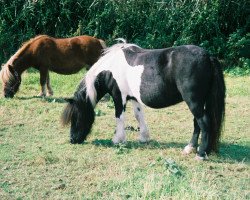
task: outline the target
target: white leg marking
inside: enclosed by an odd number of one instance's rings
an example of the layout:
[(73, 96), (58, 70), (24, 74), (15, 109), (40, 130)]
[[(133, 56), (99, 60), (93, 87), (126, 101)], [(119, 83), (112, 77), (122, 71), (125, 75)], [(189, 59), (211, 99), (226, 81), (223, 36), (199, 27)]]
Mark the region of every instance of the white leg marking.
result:
[(125, 127), (124, 120), (125, 122), (124, 111), (119, 118), (116, 118), (116, 124), (117, 124), (115, 136), (113, 138), (113, 140), (112, 140), (114, 144), (122, 143), (126, 142), (126, 138), (125, 129), (124, 129)]
[(147, 142), (151, 139), (150, 138), (148, 130), (146, 123), (144, 119), (143, 109), (141, 105), (137, 102), (136, 101), (132, 101), (134, 109), (135, 118), (136, 118), (139, 124), (140, 130), (139, 141), (142, 142)]
[(193, 152), (195, 153), (196, 152), (196, 148), (194, 147), (190, 144), (189, 144), (183, 149), (182, 153), (185, 155), (187, 155)]

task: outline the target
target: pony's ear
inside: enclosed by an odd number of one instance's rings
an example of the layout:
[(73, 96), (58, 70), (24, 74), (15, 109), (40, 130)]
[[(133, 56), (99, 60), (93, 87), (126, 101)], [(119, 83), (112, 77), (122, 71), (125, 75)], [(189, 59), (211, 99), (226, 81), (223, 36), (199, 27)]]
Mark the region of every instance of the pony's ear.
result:
[(73, 104), (74, 103), (74, 99), (72, 98), (64, 98), (65, 101), (71, 104)]

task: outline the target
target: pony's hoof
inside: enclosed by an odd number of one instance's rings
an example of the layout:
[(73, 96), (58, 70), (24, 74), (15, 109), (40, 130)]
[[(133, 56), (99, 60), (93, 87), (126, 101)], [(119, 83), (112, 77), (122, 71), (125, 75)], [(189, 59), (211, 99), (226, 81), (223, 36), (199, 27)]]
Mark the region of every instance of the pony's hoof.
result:
[(126, 139), (124, 138), (116, 138), (115, 136), (112, 140), (113, 144), (116, 144), (114, 145), (121, 143), (126, 143)]
[(191, 153), (196, 153), (196, 148), (194, 147), (190, 144), (189, 144), (183, 149), (182, 153), (183, 155), (187, 155)]
[(198, 153), (195, 157), (195, 160), (200, 161), (204, 161), (209, 159), (207, 155), (203, 156), (199, 156)]
[(44, 97), (47, 96), (43, 93), (40, 93), (36, 96), (39, 97)]
[(48, 98), (49, 97), (53, 96), (53, 93), (47, 93)]
[(47, 92), (47, 96), (53, 96), (54, 93), (52, 89), (48, 89)]
[(139, 142), (142, 143), (146, 143), (150, 141), (150, 137), (147, 135), (145, 136), (140, 136), (139, 138)]
[(142, 143), (146, 143), (150, 142), (150, 138), (146, 139), (139, 139), (139, 142)]

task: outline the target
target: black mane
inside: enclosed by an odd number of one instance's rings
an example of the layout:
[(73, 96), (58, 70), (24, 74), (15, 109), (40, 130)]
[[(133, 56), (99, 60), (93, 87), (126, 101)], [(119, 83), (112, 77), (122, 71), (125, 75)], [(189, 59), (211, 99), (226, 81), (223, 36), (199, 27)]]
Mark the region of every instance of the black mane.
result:
[(64, 111), (62, 119), (63, 119), (63, 124), (67, 124), (67, 122), (71, 122), (71, 133), (75, 133), (70, 135), (70, 142), (73, 143), (82, 143), (90, 132), (95, 119), (95, 115), (93, 106), (89, 98), (86, 94), (86, 89), (85, 80), (83, 80), (80, 84), (77, 90), (74, 95), (73, 99), (68, 100), (68, 104)]

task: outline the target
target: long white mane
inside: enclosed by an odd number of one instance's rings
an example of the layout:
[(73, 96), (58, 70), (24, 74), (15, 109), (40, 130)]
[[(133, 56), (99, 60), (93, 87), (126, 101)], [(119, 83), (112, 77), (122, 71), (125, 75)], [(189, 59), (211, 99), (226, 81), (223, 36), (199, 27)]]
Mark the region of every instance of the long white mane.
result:
[(128, 42), (123, 38), (118, 38), (115, 40), (119, 42), (118, 43), (113, 45), (110, 47), (109, 47), (104, 50), (103, 55), (102, 57), (111, 52), (112, 52), (123, 49), (133, 46), (135, 46), (139, 48), (142, 48), (138, 46), (138, 45), (130, 43), (126, 43)]
[[(96, 101), (97, 93), (95, 88), (94, 85), (95, 80), (99, 73), (105, 70), (117, 71), (118, 70), (119, 71), (120, 64), (119, 63), (121, 60), (121, 50), (130, 47), (134, 46), (135, 47), (142, 48), (135, 44), (129, 43), (127, 43), (125, 39), (121, 38), (116, 39), (122, 42), (112, 45), (112, 46), (105, 49), (102, 55), (98, 61), (93, 65), (87, 73), (85, 78), (86, 82), (87, 94), (90, 98), (92, 105), (94, 106), (96, 105)], [(118, 68), (114, 68), (114, 63), (118, 63)]]

